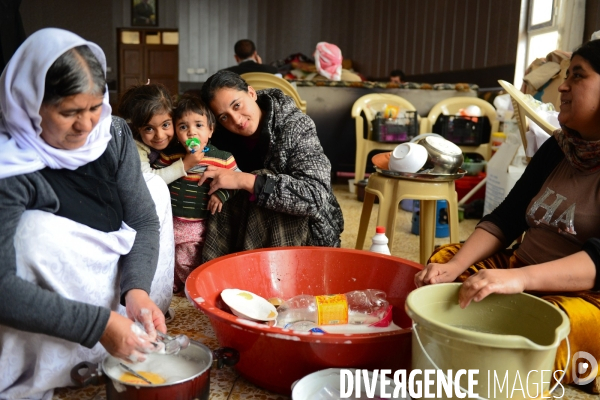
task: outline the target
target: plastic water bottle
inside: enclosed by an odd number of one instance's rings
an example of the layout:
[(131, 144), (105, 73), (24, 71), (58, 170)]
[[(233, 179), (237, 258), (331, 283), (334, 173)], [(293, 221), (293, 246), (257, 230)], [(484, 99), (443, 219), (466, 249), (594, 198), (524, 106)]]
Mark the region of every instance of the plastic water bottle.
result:
[(305, 332), (321, 333), (325, 333), (317, 324), (311, 321), (306, 321), (302, 321), (290, 322), (283, 326), (282, 328), (296, 331)]
[(370, 251), (378, 253), (388, 255), (392, 255), (388, 246), (388, 239), (385, 234), (385, 227), (381, 226), (376, 226), (376, 233), (372, 239), (372, 244), (370, 248)]
[(317, 296), (307, 295), (298, 295), (284, 302), (278, 309), (277, 327), (291, 327), (293, 323), (300, 321), (308, 321), (320, 325), (355, 324), (371, 324), (379, 322), (386, 314), (388, 307), (388, 303), (385, 292), (373, 289), (354, 291), (343, 294)]

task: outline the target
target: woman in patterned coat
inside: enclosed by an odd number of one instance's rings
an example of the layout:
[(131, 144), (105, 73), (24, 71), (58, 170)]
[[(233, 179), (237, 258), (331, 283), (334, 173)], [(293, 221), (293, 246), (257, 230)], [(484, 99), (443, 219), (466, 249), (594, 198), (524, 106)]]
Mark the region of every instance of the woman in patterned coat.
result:
[(222, 212), (214, 215), (209, 221), (203, 256), (204, 261), (234, 252), (266, 247), (295, 246), (340, 246), (340, 235), (343, 230), (343, 215), (331, 188), (331, 165), (324, 153), (318, 138), (314, 122), (297, 108), (293, 100), (278, 89), (255, 90), (238, 75), (229, 71), (219, 71), (208, 79), (202, 87), (201, 96), (215, 114), (219, 127), (211, 139), (216, 146), (232, 153), (243, 173), (208, 167), (201, 181), (212, 178), (210, 194), (220, 188), (231, 189), (241, 189), (235, 197), (224, 205)]

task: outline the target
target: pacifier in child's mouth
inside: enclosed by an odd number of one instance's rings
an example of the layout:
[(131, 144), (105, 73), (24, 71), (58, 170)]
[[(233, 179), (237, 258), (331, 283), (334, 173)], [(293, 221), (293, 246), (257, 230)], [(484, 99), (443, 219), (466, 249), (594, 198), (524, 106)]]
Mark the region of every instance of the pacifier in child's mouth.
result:
[[(199, 139), (197, 138), (189, 138), (191, 139), (187, 139), (185, 143), (187, 148), (191, 151), (189, 152), (193, 154), (199, 149), (197, 149), (201, 144)], [(206, 145), (202, 151), (205, 153), (209, 151), (209, 147), (207, 146)]]

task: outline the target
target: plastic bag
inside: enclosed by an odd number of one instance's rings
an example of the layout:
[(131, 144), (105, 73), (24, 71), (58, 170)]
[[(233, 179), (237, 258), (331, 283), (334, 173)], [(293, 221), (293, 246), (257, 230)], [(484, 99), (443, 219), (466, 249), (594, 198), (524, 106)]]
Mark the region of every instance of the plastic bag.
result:
[(511, 98), (509, 94), (505, 94), (497, 96), (494, 100), (493, 104), (497, 111), (498, 119), (501, 121), (506, 121), (512, 119), (514, 112), (513, 106)]

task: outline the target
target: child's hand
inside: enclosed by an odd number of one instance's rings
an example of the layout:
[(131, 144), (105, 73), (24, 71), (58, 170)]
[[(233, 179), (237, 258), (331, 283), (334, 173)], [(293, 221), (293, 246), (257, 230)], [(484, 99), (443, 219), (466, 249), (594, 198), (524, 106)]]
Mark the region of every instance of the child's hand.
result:
[(217, 212), (221, 212), (222, 208), (222, 203), (218, 196), (214, 194), (213, 193), (210, 197), (207, 207), (207, 208), (211, 213), (213, 215)]
[(187, 153), (183, 159), (184, 167), (185, 171), (189, 170), (198, 164), (203, 158), (205, 154), (205, 153), (201, 151), (197, 151), (194, 153)]

